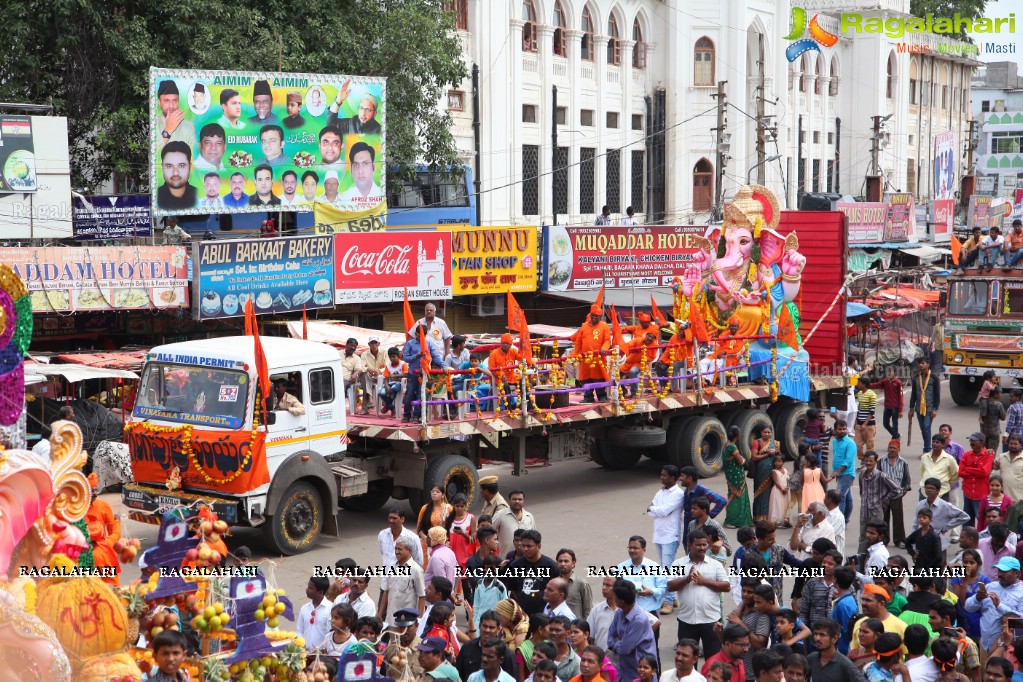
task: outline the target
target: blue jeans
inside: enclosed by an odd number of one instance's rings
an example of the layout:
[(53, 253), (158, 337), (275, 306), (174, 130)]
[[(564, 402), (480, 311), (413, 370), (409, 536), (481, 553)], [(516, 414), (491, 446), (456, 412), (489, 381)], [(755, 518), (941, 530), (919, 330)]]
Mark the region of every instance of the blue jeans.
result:
[(924, 415), (917, 414), (917, 418), (921, 434), (923, 446), (923, 453), (925, 454), (931, 451), (932, 443), (931, 441), (932, 437), (931, 427), (932, 429), (932, 418), (929, 411)]
[(632, 397), (636, 397), (638, 393), (641, 382), (639, 381), (640, 373), (640, 367), (636, 366), (628, 370), (626, 378), (632, 380), (637, 380), (636, 383), (627, 385), (624, 388), (626, 392), (630, 393)]
[(960, 268), (967, 268), (972, 266), (977, 260), (980, 253), (979, 248), (971, 251), (964, 255), (960, 263)]
[(885, 408), (883, 412), (883, 426), (889, 433), (893, 439), (900, 439), (899, 428), (898, 410), (894, 408)]
[(1007, 250), (1004, 253), (1004, 259), (1006, 267), (1013, 267), (1023, 259), (1023, 249), (1020, 249), (1014, 252)]
[(421, 399), (421, 376), (416, 374), (411, 374), (407, 381), (403, 404), (403, 419), (409, 419), (418, 421), (421, 417), (421, 406), (415, 408), (413, 413), (412, 401)]
[(380, 389), (379, 394), (387, 411), (394, 411), (394, 400), (401, 388), (401, 381), (387, 381)]
[(979, 264), (983, 266), (989, 265), (994, 266), (1002, 255), (1002, 249), (997, 247), (986, 250), (980, 249)]
[(972, 500), (964, 495), (964, 511), (969, 515), (970, 519), (967, 525), (976, 526), (980, 508), (981, 502), (980, 500)]
[(847, 525), (851, 518), (853, 507), (853, 501), (851, 489), (855, 480), (855, 476), (849, 475), (842, 475), (837, 478), (841, 499), (840, 508), (846, 520)]
[[(674, 561), (680, 544), (679, 540), (670, 543), (656, 544), (659, 554), (660, 565), (664, 568), (670, 567)], [(670, 592), (666, 590), (663, 599), (663, 604), (672, 604), (676, 597), (676, 592)]]

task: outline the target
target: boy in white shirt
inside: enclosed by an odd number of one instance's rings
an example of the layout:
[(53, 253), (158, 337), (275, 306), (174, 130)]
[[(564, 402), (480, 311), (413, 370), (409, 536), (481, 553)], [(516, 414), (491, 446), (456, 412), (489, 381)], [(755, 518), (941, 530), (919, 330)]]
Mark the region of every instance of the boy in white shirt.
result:
[(985, 266), (989, 272), (992, 270), (997, 260), (1001, 258), (1004, 241), (999, 227), (992, 227), (988, 236), (980, 243), (979, 266), (982, 270)]

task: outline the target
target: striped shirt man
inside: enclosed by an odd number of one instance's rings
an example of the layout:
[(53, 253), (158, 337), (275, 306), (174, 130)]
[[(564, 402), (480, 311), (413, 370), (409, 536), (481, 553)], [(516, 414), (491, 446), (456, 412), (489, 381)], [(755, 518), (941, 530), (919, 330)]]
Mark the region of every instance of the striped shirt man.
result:
[(857, 404), (856, 424), (875, 425), (875, 415), (877, 403), (877, 397), (875, 392), (868, 388), (859, 393)]

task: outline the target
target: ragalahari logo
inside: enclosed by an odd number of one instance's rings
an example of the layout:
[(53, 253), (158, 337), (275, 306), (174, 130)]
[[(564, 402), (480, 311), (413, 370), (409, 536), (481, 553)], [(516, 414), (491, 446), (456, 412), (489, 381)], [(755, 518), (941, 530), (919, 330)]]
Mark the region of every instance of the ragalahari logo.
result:
[[(833, 47), (838, 41), (838, 36), (822, 28), (819, 22), (820, 15), (816, 14), (807, 22), (808, 13), (802, 7), (791, 7), (791, 30), (784, 40), (792, 41), (785, 52), (788, 62), (793, 62), (807, 51), (821, 51), (820, 47)], [(808, 33), (810, 37), (803, 37)]]

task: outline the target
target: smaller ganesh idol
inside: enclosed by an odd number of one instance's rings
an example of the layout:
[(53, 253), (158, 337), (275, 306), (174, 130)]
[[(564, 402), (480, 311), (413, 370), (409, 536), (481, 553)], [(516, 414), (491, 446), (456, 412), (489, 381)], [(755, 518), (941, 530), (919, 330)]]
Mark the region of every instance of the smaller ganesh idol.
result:
[(676, 308), (686, 310), (695, 330), (704, 326), (710, 336), (749, 338), (749, 380), (770, 380), (774, 390), (798, 400), (807, 400), (809, 396), (808, 374), (803, 366), (809, 361), (798, 333), (800, 312), (798, 302), (806, 259), (799, 251), (799, 242), (795, 231), (783, 236), (777, 229), (782, 216), (777, 198), (766, 187), (751, 185), (738, 188), (732, 202), (725, 207), (723, 225), (710, 228), (705, 237), (697, 240), (698, 249), (680, 281), (675, 284)]

